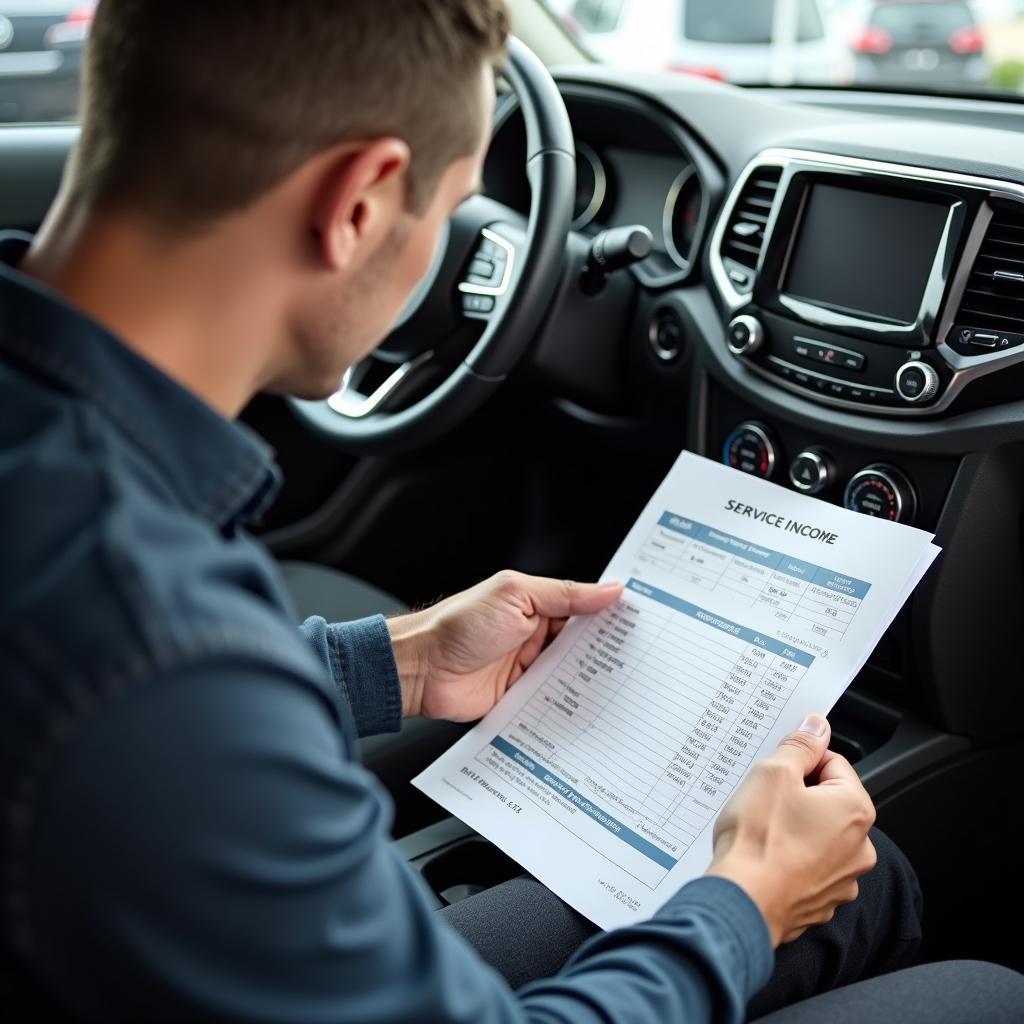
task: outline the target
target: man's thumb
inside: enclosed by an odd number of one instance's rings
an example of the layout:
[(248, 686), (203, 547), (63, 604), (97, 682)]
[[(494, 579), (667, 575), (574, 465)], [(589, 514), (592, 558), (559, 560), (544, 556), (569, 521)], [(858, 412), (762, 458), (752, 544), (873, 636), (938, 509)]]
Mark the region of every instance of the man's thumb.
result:
[(780, 743), (779, 752), (784, 758), (793, 762), (801, 771), (803, 777), (810, 775), (818, 766), (828, 748), (830, 737), (830, 727), (826, 718), (818, 714), (810, 714), (805, 718), (796, 731), (789, 733)]

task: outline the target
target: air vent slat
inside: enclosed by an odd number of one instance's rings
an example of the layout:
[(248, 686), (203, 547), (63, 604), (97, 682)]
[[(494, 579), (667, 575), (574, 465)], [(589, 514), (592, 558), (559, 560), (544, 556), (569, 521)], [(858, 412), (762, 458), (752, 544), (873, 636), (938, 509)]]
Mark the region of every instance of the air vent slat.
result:
[(749, 254), (755, 257), (754, 265), (756, 265), (756, 259), (760, 254), (760, 247), (756, 245), (752, 245), (741, 241), (734, 240), (730, 242), (729, 247), (731, 250)]
[(782, 169), (778, 167), (758, 167), (744, 185), (731, 214), (722, 245), (721, 255), (751, 270), (756, 269), (764, 245), (766, 228), (768, 224), (781, 177)]
[(983, 251), (984, 255), (996, 258), (1000, 258), (1004, 256), (1012, 258), (1016, 258), (1024, 253), (1024, 240), (1017, 242), (1011, 242), (998, 239), (987, 239)]
[(1024, 290), (1019, 295), (1014, 281), (1000, 280), (996, 275), (1002, 272), (1006, 275), (1020, 274), (1024, 268), (1024, 205), (1008, 205), (997, 208), (978, 252), (957, 313), (956, 323), (965, 328), (1024, 333)]
[(992, 266), (988, 271), (979, 270), (976, 262), (974, 274), (984, 273), (989, 277), (994, 269), (998, 269), (1007, 264), (1024, 264), (1024, 253), (1017, 257), (1002, 256), (1002, 257), (987, 253), (983, 251), (979, 253), (978, 260), (979, 263), (983, 260), (989, 261)]
[(988, 291), (972, 289), (965, 296), (964, 303), (976, 306), (980, 306), (990, 309), (995, 313), (1012, 315), (1016, 314), (1024, 317), (1024, 309), (1019, 305), (1024, 299), (1009, 295), (1001, 295)]
[(1024, 317), (1020, 316), (1004, 315), (993, 313), (987, 309), (971, 308), (967, 306), (962, 306), (961, 315), (959, 319), (973, 326), (1019, 333), (1024, 326)]

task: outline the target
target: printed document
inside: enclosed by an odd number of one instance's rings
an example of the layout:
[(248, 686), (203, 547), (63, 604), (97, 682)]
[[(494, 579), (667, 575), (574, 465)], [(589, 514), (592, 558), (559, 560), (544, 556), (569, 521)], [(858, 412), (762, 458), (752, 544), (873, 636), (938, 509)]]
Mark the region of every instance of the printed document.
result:
[(569, 904), (603, 928), (645, 920), (710, 863), (715, 816), (749, 770), (811, 711), (828, 712), (845, 690), (939, 551), (927, 532), (845, 510), (684, 452), (635, 524), (602, 576), (626, 582), (622, 599), (601, 614), (573, 619), (491, 712), (414, 781), (421, 790), (507, 853)]

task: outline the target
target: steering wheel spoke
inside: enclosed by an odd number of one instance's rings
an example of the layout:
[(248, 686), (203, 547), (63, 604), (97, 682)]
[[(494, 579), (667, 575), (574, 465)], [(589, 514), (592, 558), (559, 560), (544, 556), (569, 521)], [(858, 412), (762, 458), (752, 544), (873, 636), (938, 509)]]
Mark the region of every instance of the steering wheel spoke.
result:
[(369, 371), (374, 361), (372, 356), (357, 366), (349, 369), (344, 376), (341, 388), (327, 400), (328, 406), (336, 413), (349, 419), (359, 420), (379, 411), (394, 397), (415, 372), (425, 366), (433, 357), (433, 351), (428, 351), (404, 363), (395, 369), (368, 394), (360, 391), (358, 382), (369, 376)]
[(468, 318), (488, 320), (495, 310), (498, 303), (510, 290), (516, 269), (516, 247), (513, 241), (506, 236), (513, 233), (499, 225), (492, 228), (488, 227), (482, 228), (480, 241), (473, 255), (465, 277), (458, 286), (463, 314)]

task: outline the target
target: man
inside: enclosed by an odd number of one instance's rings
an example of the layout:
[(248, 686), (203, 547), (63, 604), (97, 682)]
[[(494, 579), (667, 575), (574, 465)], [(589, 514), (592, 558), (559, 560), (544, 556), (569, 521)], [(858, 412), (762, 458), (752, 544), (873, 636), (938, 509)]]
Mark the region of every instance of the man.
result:
[[(397, 729), (403, 714), (473, 720), (499, 700), (569, 615), (593, 613), (617, 599), (621, 589), (503, 574), (419, 614), (340, 625), (310, 618), (297, 632), (274, 564), (242, 527), (273, 495), (275, 475), (264, 447), (231, 421), (260, 390), (323, 398), (381, 338), (429, 263), (441, 225), (478, 183), (507, 18), (501, 0), (187, 0), (170, 10), (145, 0), (103, 0), (89, 46), (81, 138), (55, 206), (35, 241), (6, 239), (0, 276), (0, 520), (5, 538), (0, 621), (4, 965), (19, 989), (77, 1019), (303, 1021), (738, 1021), (771, 972), (775, 946), (791, 950), (789, 995), (898, 964), (915, 945), (917, 917), (910, 871), (891, 849), (876, 869), (871, 804), (849, 764), (828, 750), (828, 723), (812, 714), (736, 795), (719, 820), (709, 876), (684, 888), (650, 923), (593, 938), (561, 972), (514, 993), (426, 903), (416, 878), (387, 842), (388, 800), (355, 759), (355, 736)], [(925, 1007), (932, 980), (898, 979), (850, 998), (917, 1000), (901, 1019)], [(961, 995), (981, 981), (1010, 998), (1010, 974), (944, 973)], [(826, 970), (811, 940), (816, 933), (858, 940)], [(845, 932), (817, 931), (844, 905)], [(874, 900), (856, 899), (864, 873), (877, 889)]]

